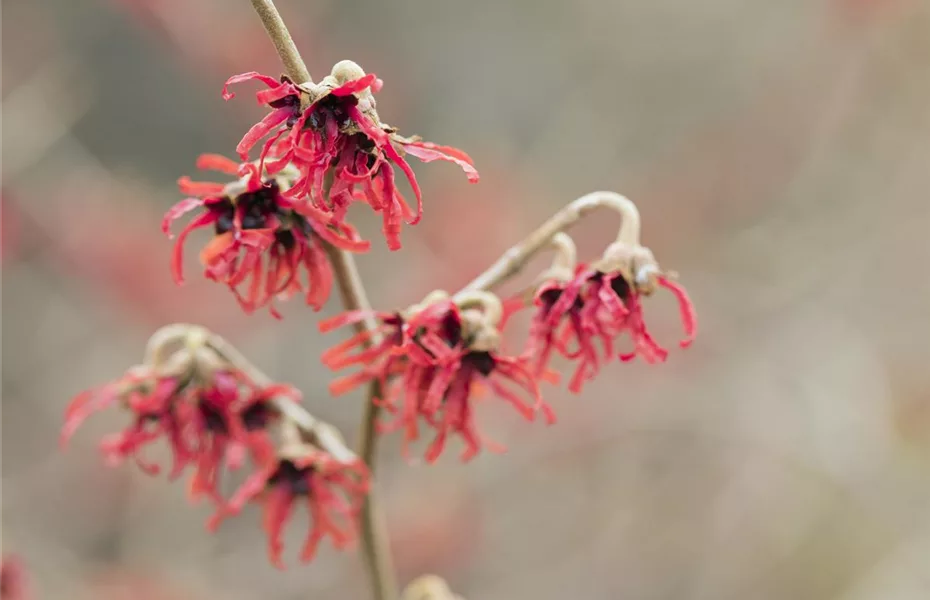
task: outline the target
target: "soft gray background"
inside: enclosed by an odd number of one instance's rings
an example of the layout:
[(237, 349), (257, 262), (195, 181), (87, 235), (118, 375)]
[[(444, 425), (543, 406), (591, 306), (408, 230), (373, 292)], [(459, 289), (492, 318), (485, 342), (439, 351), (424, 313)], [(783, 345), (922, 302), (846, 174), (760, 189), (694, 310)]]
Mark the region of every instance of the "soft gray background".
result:
[[(702, 333), (697, 343), (662, 366), (614, 365), (579, 397), (550, 393), (561, 422), (553, 428), (528, 424), (488, 402), (480, 412), (487, 432), (512, 448), (506, 456), (484, 455), (464, 468), (455, 459), (456, 447), (435, 467), (406, 466), (392, 437), (383, 443), (381, 486), (402, 578), (438, 571), (470, 600), (749, 600), (921, 600), (930, 597), (930, 112), (930, 4), (925, 0), (772, 0), (376, 1), (280, 0), (282, 10), (317, 78), (339, 59), (351, 57), (386, 80), (378, 104), (384, 121), (471, 152), (483, 178), (473, 187), (450, 165), (416, 166), (427, 197), (424, 222), (405, 231), (404, 251), (390, 255), (380, 242), (360, 263), (375, 303), (388, 308), (419, 298), (431, 288), (458, 286), (559, 206), (588, 191), (607, 187), (627, 194), (643, 207), (645, 239), (665, 266), (680, 271), (698, 306)], [(297, 303), (286, 305), (286, 320), (240, 314), (231, 295), (200, 278), (191, 252), (189, 285), (175, 289), (167, 269), (169, 243), (158, 231), (161, 213), (178, 197), (172, 185), (202, 151), (231, 152), (242, 131), (260, 114), (247, 90), (231, 104), (218, 95), (227, 74), (281, 69), (246, 0), (6, 0), (3, 7), (3, 550), (24, 556), (42, 598), (122, 600), (364, 598), (367, 590), (357, 556), (325, 549), (314, 564), (277, 572), (268, 565), (257, 511), (248, 512), (211, 537), (201, 528), (208, 508), (187, 506), (184, 485), (147, 478), (129, 466), (109, 471), (99, 463), (94, 441), (121, 422), (114, 414), (92, 420), (64, 455), (56, 448), (61, 409), (78, 390), (113, 377), (138, 358), (149, 333), (175, 319), (205, 323), (231, 338), (272, 375), (302, 387), (312, 410), (352, 434), (361, 411), (359, 398), (328, 399), (318, 354), (331, 342), (314, 332), (318, 316)], [(657, 336), (672, 343), (679, 331), (673, 301), (659, 296), (646, 307)], [(606, 217), (579, 229), (582, 252), (593, 257), (610, 238), (616, 221)], [(377, 220), (359, 210), (362, 230), (376, 235)]]

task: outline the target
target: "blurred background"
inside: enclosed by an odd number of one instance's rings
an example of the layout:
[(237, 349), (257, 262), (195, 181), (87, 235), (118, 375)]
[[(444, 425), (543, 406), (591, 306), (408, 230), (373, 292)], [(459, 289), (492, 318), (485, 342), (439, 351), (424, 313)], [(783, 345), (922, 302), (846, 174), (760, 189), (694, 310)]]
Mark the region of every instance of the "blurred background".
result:
[[(380, 486), (401, 581), (436, 571), (469, 600), (729, 600), (924, 600), (930, 597), (930, 87), (930, 2), (923, 0), (759, 0), (390, 1), (278, 0), (312, 73), (319, 79), (339, 59), (352, 58), (386, 81), (378, 100), (381, 117), (402, 131), (468, 150), (483, 176), (474, 187), (452, 165), (415, 166), (426, 196), (425, 221), (404, 231), (404, 251), (391, 254), (377, 238), (380, 223), (363, 209), (354, 218), (376, 242), (359, 263), (377, 307), (404, 306), (433, 288), (460, 286), (558, 207), (589, 191), (612, 188), (636, 200), (644, 214), (644, 240), (666, 268), (677, 270), (696, 301), (702, 330), (696, 345), (659, 366), (613, 364), (577, 398), (556, 390), (547, 394), (561, 421), (548, 429), (488, 403), (479, 410), (484, 431), (511, 450), (460, 465), (454, 444), (436, 467), (406, 465), (392, 436), (382, 442)], [(162, 213), (179, 198), (173, 183), (204, 150), (231, 154), (240, 136), (262, 113), (247, 90), (227, 104), (218, 93), (228, 75), (245, 71), (281, 72), (276, 56), (246, 0), (5, 0), (3, 8), (2, 314), (3, 318), (2, 511), (3, 551), (23, 558), (39, 598), (134, 600), (344, 599), (368, 597), (358, 555), (325, 549), (310, 566), (296, 564), (301, 524), (295, 523), (286, 574), (268, 565), (258, 510), (248, 511), (211, 536), (202, 529), (209, 507), (187, 505), (184, 486), (146, 477), (131, 467), (103, 468), (95, 447), (100, 435), (122, 425), (117, 413), (91, 419), (65, 454), (56, 446), (63, 408), (75, 392), (118, 375), (139, 358), (146, 338), (159, 325), (179, 320), (203, 323), (230, 338), (271, 376), (300, 386), (310, 409), (353, 436), (362, 408), (358, 397), (329, 399), (318, 355), (338, 338), (317, 335), (317, 315), (295, 300), (283, 305), (285, 320), (241, 313), (230, 293), (200, 277), (191, 250), (189, 283), (177, 289), (168, 272), (169, 241), (158, 231)], [(646, 314), (657, 338), (673, 346), (680, 332), (673, 298), (650, 299)], [(598, 255), (616, 230), (609, 215), (576, 229), (583, 256)]]

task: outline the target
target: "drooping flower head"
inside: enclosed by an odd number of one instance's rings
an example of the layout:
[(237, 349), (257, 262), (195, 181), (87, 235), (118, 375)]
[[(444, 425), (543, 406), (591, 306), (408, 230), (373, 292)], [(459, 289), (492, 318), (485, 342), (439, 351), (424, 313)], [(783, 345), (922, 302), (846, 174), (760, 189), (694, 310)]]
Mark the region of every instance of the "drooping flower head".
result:
[(238, 469), (243, 465), (248, 454), (254, 457), (262, 455), (272, 446), (267, 433), (278, 416), (272, 405), (273, 398), (284, 398), (298, 404), (301, 395), (294, 387), (281, 384), (258, 386), (242, 373), (234, 371), (219, 371), (214, 373), (211, 385), (199, 392), (195, 402), (181, 404), (191, 413), (190, 422), (191, 449), (196, 458), (196, 467), (190, 483), (191, 498), (206, 496), (219, 504), (225, 502), (219, 492), (220, 478), (223, 468)]
[(369, 242), (360, 239), (354, 229), (346, 223), (335, 224), (329, 215), (308, 205), (297, 205), (285, 196), (297, 173), (292, 168), (280, 171), (275, 176), (261, 179), (259, 166), (252, 163), (239, 164), (222, 156), (207, 154), (198, 158), (198, 168), (215, 170), (241, 178), (229, 183), (194, 182), (185, 177), (179, 180), (180, 191), (191, 196), (172, 207), (165, 216), (162, 226), (164, 232), (170, 235), (171, 222), (191, 211), (200, 211), (177, 236), (172, 254), (171, 269), (176, 282), (183, 283), (183, 248), (188, 235), (196, 229), (212, 227), (215, 236), (200, 253), (206, 277), (228, 285), (246, 313), (267, 306), (274, 317), (281, 318), (273, 303), (276, 298), (285, 299), (299, 292), (305, 292), (307, 304), (319, 311), (329, 296), (334, 278), (322, 241), (347, 251), (360, 252), (369, 249)]
[(108, 463), (114, 465), (127, 458), (133, 458), (144, 471), (150, 474), (157, 474), (162, 470), (159, 466), (146, 460), (141, 454), (142, 450), (155, 441), (163, 439), (168, 441), (173, 459), (172, 475), (176, 476), (192, 459), (181, 433), (183, 426), (179, 416), (174, 409), (174, 399), (189, 377), (185, 365), (177, 370), (169, 369), (159, 372), (149, 366), (141, 365), (129, 370), (119, 379), (85, 391), (74, 397), (66, 410), (65, 421), (61, 436), (61, 444), (66, 444), (84, 421), (92, 414), (119, 404), (131, 414), (131, 422), (123, 431), (109, 435), (101, 441), (100, 447)]
[[(285, 429), (287, 440), (279, 450), (272, 450), (257, 458), (257, 469), (212, 518), (209, 527), (214, 530), (227, 517), (239, 513), (246, 504), (253, 502), (263, 504), (263, 527), (268, 537), (268, 552), (271, 563), (282, 570), (283, 530), (289, 521), (295, 502), (306, 506), (310, 516), (310, 528), (300, 553), (300, 561), (308, 562), (314, 557), (319, 544), (325, 538), (329, 538), (336, 549), (344, 549), (357, 538), (357, 519), (369, 487), (369, 473), (367, 467), (346, 449), (342, 456), (326, 451), (292, 429)], [(341, 437), (334, 443), (341, 444)]]
[[(578, 363), (569, 383), (569, 390), (578, 393), (585, 382), (598, 373), (601, 363), (596, 346), (599, 341), (603, 348), (603, 361), (609, 361), (615, 354), (624, 362), (640, 356), (649, 363), (664, 362), (669, 352), (650, 335), (644, 320), (642, 299), (652, 294), (659, 286), (668, 289), (677, 297), (686, 337), (679, 344), (683, 348), (692, 344), (696, 331), (696, 320), (693, 306), (685, 291), (669, 276), (660, 271), (651, 251), (641, 246), (624, 242), (615, 242), (607, 250), (601, 260), (591, 265), (579, 264), (572, 277), (554, 277), (542, 283), (538, 289), (534, 301), (537, 309), (533, 319), (528, 349), (537, 357), (537, 368), (542, 368), (547, 364), (553, 350)], [(633, 345), (633, 352), (616, 354), (615, 341), (624, 334), (628, 335)]]
[(532, 421), (541, 410), (549, 423), (556, 419), (550, 408), (543, 402), (536, 377), (524, 358), (501, 353), (499, 325), (502, 313), (500, 301), (492, 294), (478, 293), (453, 300), (444, 294), (434, 295), (400, 314), (380, 314), (382, 339), (378, 344), (352, 355), (347, 353), (359, 337), (337, 346), (324, 357), (324, 362), (335, 368), (361, 363), (365, 366), (357, 373), (335, 381), (330, 391), (343, 392), (366, 381), (380, 380), (383, 396), (378, 400), (394, 417), (393, 421), (380, 425), (383, 432), (403, 429), (405, 445), (419, 438), (419, 427), (422, 420), (437, 433), (425, 454), (427, 462), (434, 462), (441, 454), (450, 435), (458, 435), (466, 444), (461, 460), (469, 460), (481, 449), (483, 439), (477, 430), (474, 415), (474, 400), (483, 387), (512, 406), (526, 419)]
[(161, 471), (160, 466), (146, 460), (142, 453), (153, 443), (164, 441), (168, 443), (172, 457), (171, 478), (177, 478), (188, 466), (194, 466), (190, 489), (192, 497), (206, 496), (217, 502), (223, 502), (218, 491), (220, 470), (225, 467), (233, 469), (240, 467), (247, 455), (262, 454), (269, 445), (267, 430), (276, 414), (269, 404), (273, 397), (300, 398), (295, 389), (281, 385), (261, 386), (205, 348), (189, 345), (177, 349), (166, 358), (154, 355), (116, 380), (81, 393), (73, 399), (66, 412), (61, 441), (66, 444), (83, 422), (94, 413), (117, 405), (130, 414), (130, 423), (125, 429), (102, 439), (101, 449), (108, 462), (115, 465), (130, 457), (146, 472), (154, 475)]
[[(245, 161), (252, 148), (266, 137), (258, 159), (270, 173), (276, 173), (292, 165), (299, 173), (293, 186), (283, 193), (287, 198), (332, 213), (334, 223), (341, 223), (350, 204), (355, 201), (363, 201), (382, 216), (384, 233), (389, 249), (400, 249), (401, 220), (415, 225), (422, 216), (422, 195), (414, 173), (403, 155), (409, 154), (425, 162), (444, 160), (458, 164), (472, 183), (480, 178), (469, 156), (460, 150), (398, 135), (395, 128), (383, 123), (378, 116), (374, 95), (384, 83), (373, 74), (367, 74), (353, 61), (342, 61), (334, 66), (331, 73), (318, 84), (293, 82), (284, 76), (279, 80), (253, 72), (238, 75), (229, 79), (223, 91), (224, 98), (229, 99), (234, 96), (227, 91), (228, 85), (255, 79), (268, 87), (255, 95), (259, 103), (270, 108), (271, 112), (247, 132), (236, 149)], [(415, 208), (411, 208), (397, 186), (395, 168), (399, 168), (407, 179), (415, 196)]]

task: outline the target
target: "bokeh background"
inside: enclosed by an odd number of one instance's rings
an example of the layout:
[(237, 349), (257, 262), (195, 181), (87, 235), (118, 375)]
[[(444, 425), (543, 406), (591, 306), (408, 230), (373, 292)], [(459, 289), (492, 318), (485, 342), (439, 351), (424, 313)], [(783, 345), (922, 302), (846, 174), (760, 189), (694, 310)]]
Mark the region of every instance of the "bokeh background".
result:
[[(613, 188), (635, 199), (643, 209), (645, 241), (692, 292), (702, 324), (698, 343), (661, 366), (613, 365), (579, 397), (552, 390), (559, 425), (528, 424), (490, 402), (480, 408), (483, 427), (511, 450), (459, 465), (454, 445), (436, 467), (405, 465), (394, 437), (383, 440), (380, 485), (401, 580), (436, 571), (470, 600), (672, 600), (924, 600), (930, 597), (930, 4), (925, 0), (763, 0), (385, 1), (279, 0), (312, 72), (320, 78), (336, 60), (351, 57), (386, 80), (378, 101), (382, 118), (408, 132), (469, 150), (483, 177), (471, 187), (453, 165), (415, 166), (427, 197), (424, 223), (405, 230), (403, 252), (390, 254), (381, 243), (359, 261), (375, 305), (390, 308), (418, 299), (429, 289), (461, 285), (559, 206), (588, 191)], [(325, 549), (313, 564), (278, 573), (267, 563), (259, 513), (252, 509), (211, 536), (202, 529), (209, 507), (187, 505), (184, 486), (101, 465), (94, 442), (122, 420), (103, 414), (86, 425), (66, 454), (56, 447), (62, 409), (75, 392), (123, 372), (158, 325), (180, 320), (204, 323), (233, 340), (271, 375), (300, 386), (312, 410), (353, 436), (362, 407), (359, 398), (329, 399), (319, 354), (337, 339), (316, 334), (317, 315), (295, 301), (284, 305), (285, 321), (241, 314), (230, 294), (198, 276), (192, 250), (188, 285), (176, 289), (167, 270), (169, 243), (158, 230), (162, 212), (179, 198), (173, 184), (203, 150), (227, 153), (261, 112), (247, 92), (228, 104), (218, 94), (225, 77), (245, 70), (280, 73), (276, 56), (246, 0), (6, 0), (3, 5), (2, 315), (3, 319), (2, 509), (3, 551), (23, 557), (39, 598), (126, 600), (342, 599), (367, 597), (359, 556)], [(658, 337), (672, 344), (679, 334), (675, 302), (661, 295), (648, 302), (648, 317)], [(594, 257), (612, 236), (616, 223), (609, 214), (577, 229), (582, 254)], [(377, 237), (377, 219), (359, 210), (361, 230)]]

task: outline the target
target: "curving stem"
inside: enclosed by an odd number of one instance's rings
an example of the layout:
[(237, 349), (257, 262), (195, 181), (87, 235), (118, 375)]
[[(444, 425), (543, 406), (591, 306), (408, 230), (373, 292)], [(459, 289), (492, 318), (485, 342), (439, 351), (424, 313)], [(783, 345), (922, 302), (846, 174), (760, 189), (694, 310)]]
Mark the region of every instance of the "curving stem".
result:
[(606, 208), (621, 214), (622, 222), (615, 241), (635, 247), (639, 245), (640, 228), (641, 224), (639, 212), (634, 203), (622, 195), (607, 191), (596, 191), (581, 197), (570, 203), (542, 224), (522, 241), (505, 252), (497, 261), (463, 288), (460, 293), (491, 289), (520, 272), (533, 256), (550, 245), (557, 234), (570, 228), (588, 214), (598, 209)]
[(284, 22), (272, 0), (251, 0), (254, 9), (262, 21), (268, 35), (272, 41), (289, 77), (297, 84), (312, 83), (312, 78)]
[(192, 332), (199, 328), (199, 326), (185, 323), (174, 323), (160, 328), (150, 337), (146, 345), (143, 363), (150, 366), (156, 366), (162, 363), (166, 358), (165, 353), (169, 350), (171, 345), (188, 340)]
[(575, 243), (569, 235), (560, 231), (551, 238), (549, 245), (555, 252), (551, 266), (552, 269), (558, 269), (567, 271), (571, 274), (575, 268), (577, 260), (577, 249)]
[[(373, 489), (366, 497), (361, 516), (361, 534), (362, 548), (375, 600), (393, 600), (397, 598), (397, 588), (384, 523)], [(311, 83), (312, 79), (285, 25), (272, 0), (251, 0), (253, 5), (277, 51), (288, 75), (294, 82)], [(352, 255), (323, 241), (324, 246), (332, 266), (335, 279), (345, 310), (370, 310), (369, 302)], [(373, 400), (380, 395), (379, 385), (375, 381), (369, 388), (360, 430), (359, 455), (374, 477), (376, 448), (376, 423), (380, 408)], [(373, 315), (355, 325), (359, 332), (370, 332), (366, 346), (380, 342), (380, 338)]]
[(500, 322), (503, 316), (503, 307), (500, 298), (492, 293), (481, 290), (458, 293), (453, 300), (460, 310), (465, 310), (475, 308), (482, 309), (482, 320), (489, 326), (496, 327)]

